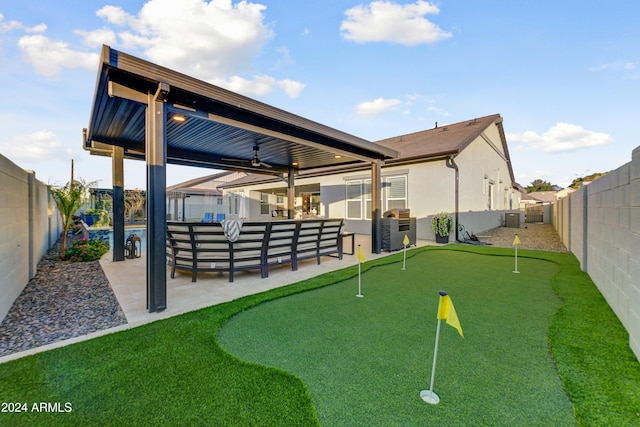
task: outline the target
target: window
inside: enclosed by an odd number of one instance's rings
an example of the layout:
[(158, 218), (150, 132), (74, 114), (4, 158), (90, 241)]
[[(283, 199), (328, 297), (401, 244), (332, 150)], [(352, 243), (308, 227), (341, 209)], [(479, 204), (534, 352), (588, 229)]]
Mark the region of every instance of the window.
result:
[(367, 219), (371, 219), (372, 209), (372, 190), (371, 181), (369, 178), (368, 180), (364, 180), (364, 190), (365, 208), (364, 217)]
[(488, 183), (487, 200), (487, 209), (492, 210), (493, 210), (494, 206), (494, 202), (493, 198), (494, 188), (495, 185), (493, 181), (489, 181)]
[(346, 181), (346, 219), (362, 219), (362, 180), (357, 180), (353, 181)]
[(231, 193), (228, 195), (229, 199), (229, 212), (227, 212), (231, 215), (238, 215), (239, 213), (240, 199), (240, 194), (238, 193)]
[[(371, 219), (372, 211), (372, 183), (369, 178), (364, 180), (355, 180), (346, 182), (346, 219)], [(386, 210), (397, 208), (406, 208), (408, 204), (407, 201), (407, 176), (396, 176), (394, 177), (387, 177), (384, 182), (385, 198)]]
[(285, 207), (285, 196), (279, 193), (276, 197), (276, 209), (279, 215), (285, 216), (287, 213)]
[(403, 209), (407, 207), (407, 176), (397, 176), (395, 177), (390, 177), (386, 178), (385, 193), (386, 191), (386, 210), (398, 208)]
[(267, 193), (260, 193), (260, 214), (263, 215), (269, 215), (270, 213), (269, 194)]

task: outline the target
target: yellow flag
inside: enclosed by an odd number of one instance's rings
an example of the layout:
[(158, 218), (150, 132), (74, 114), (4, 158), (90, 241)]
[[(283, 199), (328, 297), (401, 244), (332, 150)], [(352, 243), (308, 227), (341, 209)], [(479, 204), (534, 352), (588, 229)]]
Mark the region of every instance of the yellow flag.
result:
[(521, 243), (521, 242), (517, 234), (516, 234), (512, 245), (514, 246), (522, 244)]
[(359, 244), (358, 246), (358, 250), (356, 256), (357, 260), (361, 263), (362, 263), (366, 262), (366, 258), (363, 251), (361, 246)]
[(447, 324), (457, 329), (460, 335), (464, 338), (463, 332), (453, 304), (450, 297), (445, 293), (443, 296), (441, 292), (438, 309), (437, 320), (446, 320)]
[(406, 246), (410, 244), (410, 241), (407, 235), (405, 234), (403, 242), (403, 245)]

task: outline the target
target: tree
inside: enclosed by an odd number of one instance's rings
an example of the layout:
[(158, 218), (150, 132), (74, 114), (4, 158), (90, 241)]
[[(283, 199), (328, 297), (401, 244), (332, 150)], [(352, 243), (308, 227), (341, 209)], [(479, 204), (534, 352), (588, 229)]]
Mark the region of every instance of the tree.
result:
[(594, 173), (584, 177), (580, 177), (573, 180), (569, 187), (572, 188), (576, 189), (580, 188), (582, 184), (596, 180), (598, 178), (607, 174), (607, 172), (603, 173)]
[(137, 189), (125, 191), (125, 218), (130, 218), (144, 206), (146, 199), (144, 191)]
[(553, 185), (547, 181), (545, 181), (541, 179), (537, 179), (533, 181), (532, 181), (530, 185), (527, 187), (527, 193), (535, 192), (540, 191), (554, 191), (554, 185)]
[[(143, 208), (146, 201), (145, 192), (139, 189), (135, 189), (133, 190), (125, 190), (124, 195), (124, 216), (126, 221), (130, 220), (135, 214)], [(112, 208), (113, 202), (111, 194), (103, 194), (102, 197), (103, 209), (108, 211)]]
[(63, 232), (61, 246), (61, 259), (65, 259), (66, 253), (67, 234), (73, 222), (73, 214), (80, 208), (83, 195), (86, 190), (86, 185), (80, 181), (68, 182), (64, 187), (50, 187), (50, 190), (55, 201), (62, 219), (63, 225)]

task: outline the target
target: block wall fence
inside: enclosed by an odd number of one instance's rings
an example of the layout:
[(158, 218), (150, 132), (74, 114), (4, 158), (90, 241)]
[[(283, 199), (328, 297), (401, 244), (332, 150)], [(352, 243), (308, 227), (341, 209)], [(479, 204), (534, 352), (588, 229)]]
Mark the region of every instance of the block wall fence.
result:
[(630, 335), (629, 344), (640, 361), (640, 146), (632, 152), (632, 161), (596, 180), (554, 204), (554, 226), (568, 250), (574, 254), (580, 262), (582, 270), (588, 273)]
[(36, 274), (38, 261), (56, 243), (63, 228), (60, 217), (47, 185), (37, 180), (34, 172), (26, 171), (20, 168), (5, 157), (0, 154), (0, 321), (5, 318), (14, 301), (18, 297), (30, 280)]

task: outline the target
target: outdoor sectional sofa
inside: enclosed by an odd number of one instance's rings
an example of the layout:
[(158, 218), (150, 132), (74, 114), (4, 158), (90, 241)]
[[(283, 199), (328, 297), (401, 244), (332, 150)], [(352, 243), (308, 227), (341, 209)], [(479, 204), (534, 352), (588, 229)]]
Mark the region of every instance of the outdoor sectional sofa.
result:
[(233, 282), (236, 271), (260, 269), (262, 278), (268, 277), (269, 266), (281, 264), (290, 264), (293, 271), (298, 270), (298, 261), (316, 258), (319, 265), (323, 256), (335, 255), (341, 260), (343, 255), (341, 232), (344, 219), (313, 219), (309, 220), (289, 220), (266, 222), (243, 222), (234, 242), (230, 240), (221, 223), (167, 222), (167, 254), (168, 262), (171, 267), (171, 277), (175, 278), (175, 269), (190, 271), (192, 275), (192, 282), (196, 281), (198, 272), (229, 272), (229, 282)]

